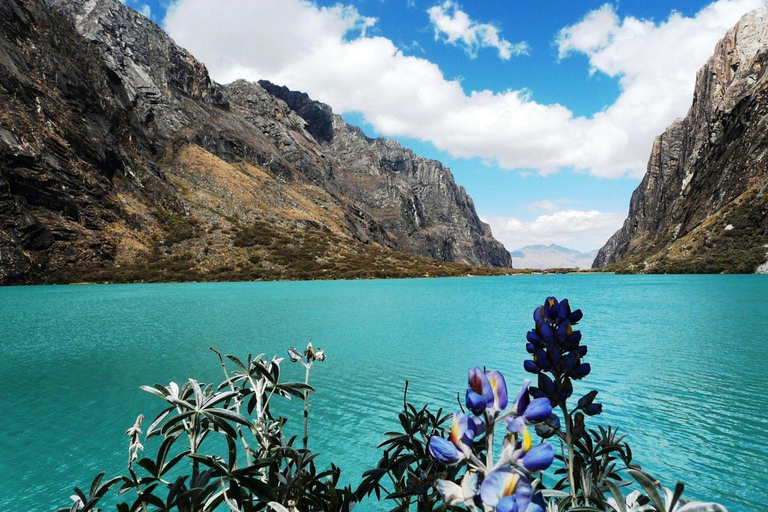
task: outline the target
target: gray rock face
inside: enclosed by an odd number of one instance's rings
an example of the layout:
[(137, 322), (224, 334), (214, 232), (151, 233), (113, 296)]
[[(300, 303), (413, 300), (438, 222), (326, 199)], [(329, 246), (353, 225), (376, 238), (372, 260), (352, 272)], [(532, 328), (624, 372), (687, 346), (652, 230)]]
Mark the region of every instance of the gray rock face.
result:
[(632, 196), (628, 217), (623, 226), (599, 252), (593, 264), (594, 268), (630, 260), (645, 260), (652, 265), (665, 258), (682, 262), (705, 261), (722, 256), (723, 249), (715, 249), (722, 237), (735, 234), (724, 228), (729, 222), (728, 218), (750, 217), (750, 241), (741, 241), (740, 245), (753, 244), (756, 252), (768, 235), (768, 218), (765, 212), (768, 155), (768, 94), (768, 5), (745, 15), (716, 46), (714, 54), (697, 74), (693, 103), (686, 117), (675, 121), (654, 143), (646, 175)]
[(439, 162), (421, 157), (394, 141), (382, 138), (375, 139), (367, 138), (359, 128), (349, 125), (339, 116), (333, 115), (331, 107), (310, 99), (305, 93), (295, 92), (261, 80), (260, 86), (283, 101), (306, 121), (308, 131), (314, 135), (332, 166), (330, 178), (343, 194), (359, 204), (392, 235), (398, 250), (445, 261), (457, 261), (474, 265), (511, 266), (511, 258), (501, 243), (492, 238), (490, 227), (479, 219), (472, 200), (461, 186), (457, 186), (449, 169)]

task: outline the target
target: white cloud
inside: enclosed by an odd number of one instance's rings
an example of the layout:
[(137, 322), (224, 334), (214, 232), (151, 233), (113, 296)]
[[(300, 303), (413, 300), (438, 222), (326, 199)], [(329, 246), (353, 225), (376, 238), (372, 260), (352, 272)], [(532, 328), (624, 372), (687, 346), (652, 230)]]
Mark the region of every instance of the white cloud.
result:
[(435, 5), (427, 11), (435, 32), (435, 40), (441, 40), (454, 45), (462, 45), (469, 56), (475, 58), (480, 48), (496, 48), (501, 59), (508, 60), (514, 55), (528, 54), (528, 44), (524, 42), (514, 44), (502, 38), (499, 29), (491, 24), (479, 23), (472, 20), (461, 8), (457, 3), (451, 0), (447, 0), (441, 4)]
[(601, 247), (609, 237), (615, 233), (621, 226), (626, 216), (626, 213), (607, 213), (596, 211), (564, 210), (541, 216), (532, 221), (525, 221), (511, 217), (494, 217), (482, 219), (491, 226), (494, 237), (505, 245), (510, 250), (532, 244), (548, 244), (552, 243), (585, 252)]
[(643, 174), (653, 139), (677, 116), (684, 115), (690, 103), (695, 73), (712, 52), (715, 43), (742, 14), (763, 4), (763, 0), (718, 0), (690, 19), (674, 13), (662, 24), (630, 17), (619, 19), (611, 6), (605, 6), (560, 33), (557, 41), (562, 57), (578, 51), (588, 54), (592, 71), (619, 77), (622, 93), (613, 105), (589, 118), (575, 116), (567, 107), (556, 104), (546, 105), (534, 102), (526, 91), (473, 91), (466, 94), (457, 80), (446, 79), (437, 65), (423, 58), (404, 55), (391, 40), (365, 32), (376, 22), (349, 6), (319, 7), (306, 0), (187, 0), (177, 0), (169, 9), (164, 23), (171, 36), (205, 63), (216, 80), (224, 83), (240, 78), (255, 80), (264, 78), (303, 91), (333, 107), (338, 112), (360, 112), (381, 135), (409, 137), (430, 142), (455, 157), (479, 157), (507, 169), (534, 168), (545, 174), (566, 166), (588, 171), (597, 176), (614, 177), (628, 172), (637, 177)]
[(544, 212), (551, 213), (561, 210), (563, 205), (574, 202), (572, 200), (564, 199), (559, 199), (557, 200), (545, 200), (532, 202), (526, 205), (525, 208), (526, 209), (533, 212), (540, 211)]

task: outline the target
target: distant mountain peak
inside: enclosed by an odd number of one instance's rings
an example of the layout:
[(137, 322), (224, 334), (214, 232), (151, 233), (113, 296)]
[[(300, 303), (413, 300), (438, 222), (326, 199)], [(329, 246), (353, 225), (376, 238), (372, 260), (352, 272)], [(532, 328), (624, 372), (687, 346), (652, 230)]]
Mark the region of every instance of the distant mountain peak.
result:
[(597, 250), (587, 252), (585, 253), (552, 243), (548, 245), (542, 244), (527, 245), (510, 253), (515, 268), (533, 268), (537, 269), (558, 268), (576, 268), (583, 269), (590, 268), (593, 261), (597, 253)]

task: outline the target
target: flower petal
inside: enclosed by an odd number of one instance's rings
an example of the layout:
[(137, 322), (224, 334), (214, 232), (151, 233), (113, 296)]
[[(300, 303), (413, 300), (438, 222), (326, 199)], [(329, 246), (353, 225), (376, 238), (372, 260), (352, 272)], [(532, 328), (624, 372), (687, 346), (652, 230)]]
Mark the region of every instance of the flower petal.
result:
[[(531, 383), (531, 379), (525, 379), (513, 404), (511, 414), (517, 416), (522, 415), (530, 402), (530, 398), (528, 394), (528, 389)], [(530, 371), (526, 363), (530, 363), (536, 366), (532, 361), (525, 361), (524, 365), (526, 370)], [(538, 373), (538, 367), (536, 372), (531, 373)]]
[(483, 396), (488, 407), (492, 406), (494, 399), (494, 393), (486, 373), (478, 367), (474, 367), (469, 370), (468, 381), (469, 387), (476, 393)]
[(518, 507), (517, 502), (516, 496), (512, 495), (513, 496), (508, 496), (500, 500), (496, 506), (496, 512), (520, 512)]
[(492, 507), (496, 507), (503, 498), (514, 494), (519, 481), (521, 480), (521, 476), (516, 472), (507, 467), (502, 469), (494, 470), (490, 472), (480, 486), (480, 496), (483, 504)]
[(552, 329), (547, 322), (537, 322), (536, 327), (535, 333), (543, 340), (551, 340), (553, 333)]
[(462, 457), (462, 455), (453, 443), (438, 436), (431, 436), (428, 447), (431, 454), (435, 459), (447, 464), (451, 464), (459, 461)]
[(467, 471), (462, 479), (461, 483), (461, 487), (463, 495), (465, 501), (473, 500), (479, 491), (479, 480), (478, 473), (474, 471)]
[(485, 411), (486, 407), (486, 402), (484, 397), (475, 392), (471, 389), (467, 389), (466, 394), (465, 401), (467, 408), (477, 415), (481, 414)]
[(492, 390), (494, 398), (493, 404), (493, 408), (500, 411), (506, 408), (508, 404), (508, 392), (505, 380), (502, 374), (497, 371), (488, 371), (486, 374)]
[(593, 390), (583, 396), (579, 399), (577, 404), (579, 408), (583, 408), (588, 406), (593, 403), (595, 398), (598, 393), (599, 392), (595, 390)]
[(545, 512), (545, 508), (546, 506), (543, 497), (542, 493), (538, 492), (533, 497), (528, 507), (525, 512)]
[(555, 384), (549, 376), (544, 373), (540, 373), (538, 377), (538, 386), (540, 390), (544, 393), (548, 395), (554, 394), (555, 390)]
[(575, 324), (583, 318), (583, 314), (581, 310), (577, 309), (570, 314), (568, 319), (570, 323), (575, 325)]
[(545, 300), (544, 307), (544, 316), (549, 318), (550, 320), (554, 320), (557, 318), (558, 310), (558, 300), (554, 297), (549, 297)]
[(526, 470), (530, 472), (536, 472), (545, 470), (551, 465), (554, 459), (554, 450), (550, 444), (546, 443), (541, 443), (530, 448), (526, 453), (523, 458), (519, 461)]
[(518, 508), (519, 511), (524, 512), (528, 512), (528, 507), (531, 502), (533, 491), (533, 489), (528, 479), (525, 475), (521, 475), (515, 490), (515, 494)]
[(532, 400), (524, 412), (523, 415), (528, 423), (538, 423), (544, 421), (549, 418), (552, 413), (552, 407), (549, 398), (543, 397)]

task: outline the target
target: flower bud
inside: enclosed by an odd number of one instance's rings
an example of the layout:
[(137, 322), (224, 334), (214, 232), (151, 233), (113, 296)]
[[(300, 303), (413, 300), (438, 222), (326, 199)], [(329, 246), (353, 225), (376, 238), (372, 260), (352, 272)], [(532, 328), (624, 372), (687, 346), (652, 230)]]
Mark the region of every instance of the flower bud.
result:
[(597, 415), (602, 413), (602, 404), (598, 403), (593, 403), (588, 406), (584, 408), (584, 413), (590, 416), (592, 416)]
[(592, 404), (595, 398), (598, 393), (596, 390), (592, 390), (579, 399), (578, 404), (578, 408), (584, 408)]
[(573, 372), (573, 378), (580, 379), (588, 375), (591, 371), (591, 365), (588, 363), (582, 363), (575, 368)]
[(549, 376), (543, 373), (540, 373), (538, 379), (538, 384), (543, 393), (547, 395), (553, 395), (555, 392), (555, 384)]

